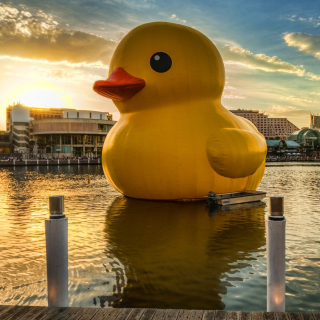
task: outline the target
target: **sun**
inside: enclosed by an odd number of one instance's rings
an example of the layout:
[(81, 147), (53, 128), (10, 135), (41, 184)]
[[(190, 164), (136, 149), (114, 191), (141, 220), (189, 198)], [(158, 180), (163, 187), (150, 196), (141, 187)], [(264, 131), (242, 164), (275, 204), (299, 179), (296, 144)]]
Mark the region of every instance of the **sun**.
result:
[(64, 89), (46, 80), (39, 80), (25, 83), (20, 85), (14, 89), (11, 93), (7, 95), (6, 99), (7, 105), (12, 104), (15, 102), (19, 102), (24, 105), (29, 107), (50, 108), (74, 108), (72, 104), (72, 94), (68, 94)]
[(0, 102), (0, 131), (5, 130), (6, 108), (8, 105), (12, 105), (18, 102), (24, 105), (29, 107), (48, 108), (62, 108), (75, 109), (73, 105), (72, 100), (74, 95), (69, 93), (64, 89), (46, 80), (40, 80), (36, 81), (28, 82), (22, 84), (18, 86), (7, 95), (4, 100)]

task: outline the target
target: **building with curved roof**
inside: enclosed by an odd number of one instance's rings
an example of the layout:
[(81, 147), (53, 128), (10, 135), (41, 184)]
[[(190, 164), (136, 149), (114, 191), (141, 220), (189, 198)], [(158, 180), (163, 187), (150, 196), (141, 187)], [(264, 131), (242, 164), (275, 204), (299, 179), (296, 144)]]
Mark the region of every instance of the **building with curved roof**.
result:
[(308, 128), (305, 128), (294, 132), (289, 136), (288, 140), (294, 141), (305, 147), (310, 147), (314, 148), (315, 147), (320, 146), (320, 132), (316, 130)]

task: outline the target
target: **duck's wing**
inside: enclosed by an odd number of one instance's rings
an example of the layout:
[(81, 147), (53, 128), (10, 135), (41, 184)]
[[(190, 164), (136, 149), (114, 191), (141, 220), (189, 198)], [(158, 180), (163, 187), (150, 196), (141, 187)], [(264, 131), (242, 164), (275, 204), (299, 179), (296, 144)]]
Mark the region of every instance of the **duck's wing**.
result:
[(212, 168), (220, 175), (230, 178), (240, 178), (249, 176), (255, 173), (265, 159), (267, 151), (266, 140), (259, 132), (233, 128), (225, 128), (220, 130), (209, 136), (206, 147), (207, 157)]

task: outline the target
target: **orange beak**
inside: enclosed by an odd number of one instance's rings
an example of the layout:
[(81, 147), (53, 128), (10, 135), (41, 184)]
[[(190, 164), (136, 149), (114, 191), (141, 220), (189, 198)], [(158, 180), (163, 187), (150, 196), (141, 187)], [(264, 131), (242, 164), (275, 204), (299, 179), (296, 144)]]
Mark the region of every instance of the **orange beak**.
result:
[(94, 91), (103, 96), (117, 101), (121, 101), (129, 99), (132, 97), (145, 87), (146, 82), (142, 79), (134, 77), (129, 74), (122, 68), (115, 68), (106, 80), (99, 80), (94, 83), (93, 88)]

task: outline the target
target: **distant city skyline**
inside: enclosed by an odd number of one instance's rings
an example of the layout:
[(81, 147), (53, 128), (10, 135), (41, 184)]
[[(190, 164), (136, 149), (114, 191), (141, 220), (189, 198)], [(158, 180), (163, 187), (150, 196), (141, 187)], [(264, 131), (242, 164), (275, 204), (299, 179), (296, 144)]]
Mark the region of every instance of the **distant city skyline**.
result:
[(152, 21), (169, 21), (193, 27), (208, 36), (216, 45), (224, 60), (226, 72), (226, 82), (222, 102), (227, 109), (252, 109), (264, 112), (271, 117), (285, 117), (299, 127), (308, 127), (310, 123), (310, 113), (320, 113), (320, 34), (320, 11), (315, 1), (269, 1), (265, 2), (253, 0), (239, 2), (235, 0), (216, 1), (200, 0), (195, 3), (191, 1), (146, 0), (68, 1), (43, 2), (39, 0), (28, 0), (22, 1), (13, 0), (0, 2), (0, 129), (5, 129), (5, 110), (8, 105), (19, 101), (26, 106), (39, 107), (71, 108), (111, 112), (117, 119), (117, 110), (112, 101), (99, 96), (91, 89), (94, 81), (107, 78), (109, 63), (113, 52), (122, 37), (137, 25)]

